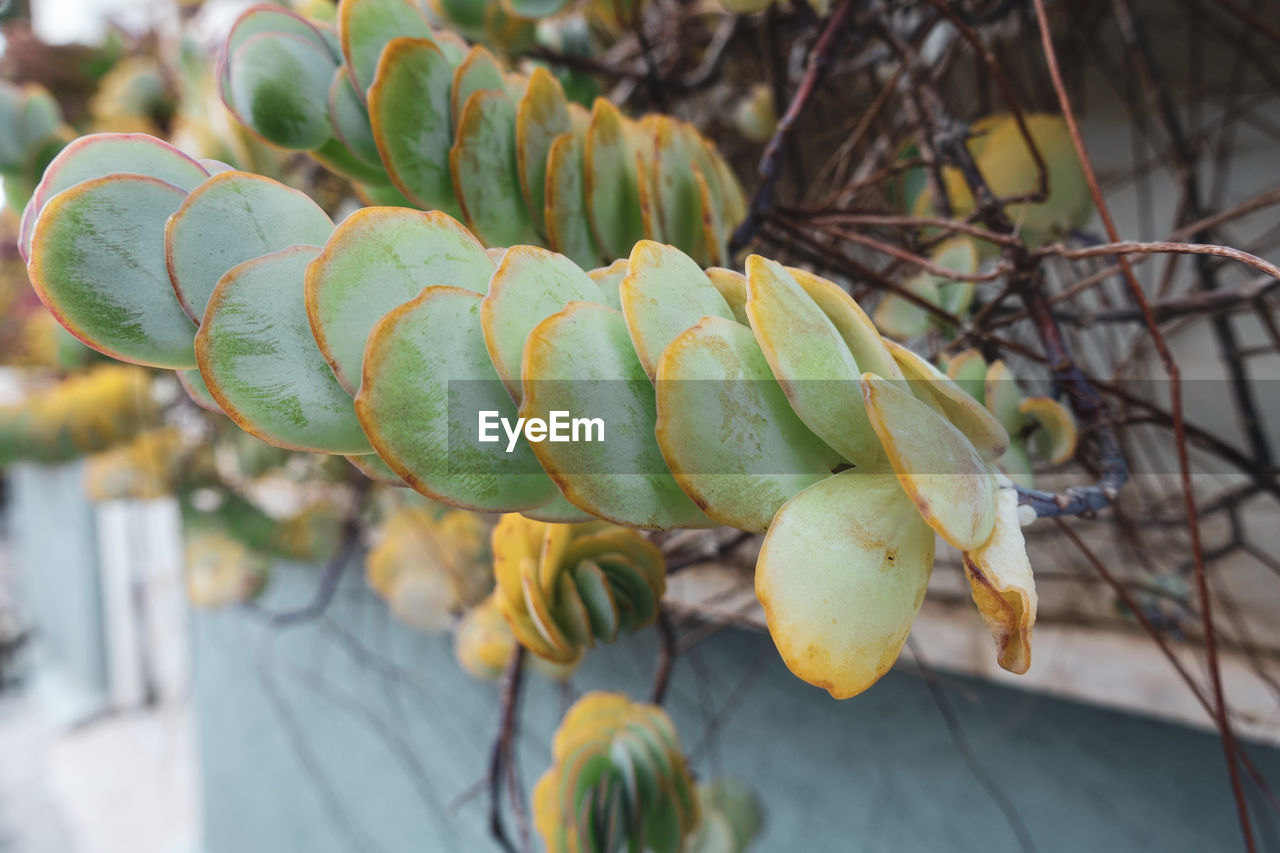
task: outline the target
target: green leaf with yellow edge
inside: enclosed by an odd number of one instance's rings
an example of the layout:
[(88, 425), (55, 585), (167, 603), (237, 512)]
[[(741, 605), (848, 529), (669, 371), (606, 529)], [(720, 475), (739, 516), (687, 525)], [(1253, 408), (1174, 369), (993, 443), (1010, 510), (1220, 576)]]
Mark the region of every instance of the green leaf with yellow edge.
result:
[(490, 246), (507, 246), (540, 242), (535, 227), (521, 195), (515, 149), (515, 107), (506, 94), (500, 91), (484, 90), (471, 94), (458, 121), (454, 144), (449, 154), (455, 192), (470, 228), (481, 241)]
[(985, 389), (984, 385), (987, 368), (985, 360), (977, 349), (969, 348), (945, 360), (945, 373), (976, 401), (982, 403), (985, 396)]
[(527, 51), (534, 45), (537, 35), (537, 22), (527, 17), (512, 13), (504, 2), (486, 2), (484, 6), (484, 15), (483, 30), (478, 39), (493, 45), (504, 55), (517, 56)]
[(509, 5), (513, 13), (524, 18), (535, 19), (546, 17), (555, 14), (565, 7), (567, 0), (505, 0)]
[(677, 337), (664, 351), (657, 370), (657, 440), (665, 459), (683, 490), (716, 522), (752, 532), (765, 532), (777, 509), (797, 493), (826, 478), (841, 461), (839, 455), (810, 432), (791, 407), (750, 330), (730, 320), (709, 316)]
[(655, 116), (655, 131), (653, 161), (656, 208), (663, 238), (685, 249), (700, 265), (707, 265), (707, 248), (703, 226), (703, 214), (701, 194), (694, 172), (694, 155), (701, 145), (696, 133), (687, 133), (684, 124), (669, 116)]
[(548, 151), (545, 184), (544, 219), (549, 245), (557, 251), (569, 257), (586, 269), (600, 262), (602, 253), (591, 224), (586, 201), (584, 177), (583, 144), (581, 136), (575, 132), (565, 132), (553, 140)]
[(298, 244), (322, 247), (334, 228), (330, 219), (308, 195), (262, 176), (233, 170), (210, 178), (190, 193), (164, 227), (166, 262), (169, 276), (182, 308), (198, 324), (216, 284), (225, 272), (245, 261)]
[(585, 191), (592, 230), (607, 257), (614, 259), (628, 255), (635, 244), (645, 237), (639, 198), (635, 154), (628, 123), (615, 106), (603, 98), (596, 98), (586, 134), (584, 153)]
[(905, 492), (915, 504), (921, 517), (953, 547), (963, 551), (981, 545), (990, 536), (995, 520), (995, 479), (968, 439), (940, 414), (908, 393), (872, 374), (863, 374), (863, 393), (871, 423), (883, 445), (889, 461)]
[(602, 302), (600, 289), (590, 277), (565, 256), (533, 246), (518, 246), (508, 249), (490, 281), (489, 289), (482, 306), (482, 318), (485, 341), (496, 371), (515, 401), (521, 400), (521, 367), (526, 340), (534, 327), (575, 300)]
[(642, 239), (630, 252), (628, 271), (619, 288), (622, 308), (636, 353), (646, 373), (651, 377), (655, 375), (658, 361), (666, 347), (682, 332), (698, 323), (704, 317), (711, 316), (734, 320), (728, 305), (700, 267), (687, 255), (673, 247)]
[(462, 215), (455, 194), (448, 153), (453, 140), (450, 107), (453, 67), (433, 40), (418, 38), (397, 38), (389, 42), (383, 52), (368, 97), (369, 110), (378, 151), (392, 181), (415, 205), (426, 209), (441, 210), (454, 216)]
[(521, 511), (522, 515), (532, 520), (551, 523), (579, 523), (593, 520), (594, 516), (587, 513), (572, 504), (560, 493), (548, 503), (531, 509)]
[(970, 584), (973, 599), (996, 642), (1000, 667), (1017, 674), (1026, 673), (1031, 661), (1031, 635), (1036, 616), (1037, 596), (1032, 572), (1019, 522), (1017, 493), (1006, 480), (996, 494), (997, 510), (993, 533), (982, 546), (962, 554), (965, 574)]
[(387, 176), (381, 164), (375, 165), (365, 161), (354, 154), (337, 138), (331, 138), (318, 148), (309, 151), (310, 157), (329, 170), (356, 183), (370, 186), (389, 185)]
[(925, 594), (934, 559), (934, 537), (893, 475), (850, 470), (826, 479), (796, 495), (776, 514), (758, 558), (754, 585), (772, 637), (786, 665), (795, 675), (843, 700), (871, 687), (895, 662)]
[(430, 39), (432, 32), (421, 12), (412, 0), (340, 0), (338, 12), (338, 27), (342, 51), (356, 87), (361, 94), (367, 93), (375, 78), (380, 55), (387, 43), (398, 37)]
[(851, 296), (837, 284), (807, 271), (793, 267), (783, 268), (820, 308), (843, 338), (861, 370), (873, 372), (903, 387), (907, 387), (900, 368), (888, 348), (888, 342), (883, 339), (871, 320)]
[(530, 76), (528, 86), (517, 106), (516, 138), (518, 171), (524, 200), (540, 232), (546, 233), (545, 209), (546, 205), (547, 163), (552, 143), (558, 136), (571, 131), (566, 99), (560, 83), (546, 68), (536, 68)]
[(382, 162), (364, 98), (357, 92), (346, 65), (337, 68), (331, 81), (328, 97), (329, 115), (334, 136), (349, 152), (372, 166), (380, 166)]
[(861, 467), (874, 465), (881, 457), (880, 445), (869, 423), (859, 387), (861, 372), (852, 353), (828, 317), (782, 266), (754, 254), (747, 259), (747, 312), (756, 341), (797, 416), (823, 441), (850, 462)]
[(178, 208), (187, 193), (175, 186), (151, 177), (121, 173), (79, 183), (51, 198), (38, 218), (34, 231), (28, 275), (39, 297), (66, 328), (87, 345), (118, 360), (142, 365), (178, 369), (196, 366), (194, 346), (195, 327), (178, 304), (165, 267), (163, 232), (166, 219)]
[(492, 90), (505, 91), (503, 71), (495, 57), (485, 47), (477, 45), (472, 47), (461, 63), (455, 68), (451, 82), (450, 111), (456, 128), (461, 118), (462, 112), (471, 96), (476, 92)]
[(168, 143), (145, 134), (102, 133), (84, 136), (70, 143), (51, 162), (34, 191), (23, 213), (20, 224), (19, 247), (25, 259), (30, 260), (31, 241), (37, 219), (51, 198), (64, 190), (86, 181), (118, 173), (127, 173), (152, 177), (188, 191), (195, 188), (209, 176), (209, 172), (196, 161)]
[[(977, 274), (979, 262), (979, 250), (977, 244), (973, 238), (961, 235), (949, 239), (938, 245), (930, 255), (933, 262), (942, 267), (967, 276)], [(963, 316), (969, 311), (977, 285), (971, 280), (951, 280), (938, 277), (939, 305), (947, 312), (957, 316)]]
[(746, 311), (747, 293), (747, 280), (745, 275), (736, 271), (718, 267), (710, 267), (704, 271), (711, 283), (719, 292), (729, 306), (734, 318), (744, 326), (749, 325), (749, 319)]
[[(1092, 198), (1067, 125), (1061, 116), (1046, 114), (1026, 114), (1024, 118), (1028, 131), (1048, 170), (1048, 197), (1042, 202), (1016, 202), (1005, 206), (1005, 214), (1019, 229), (1033, 246), (1063, 235), (1086, 224), (1093, 210)], [(1003, 115), (991, 118), (980, 152), (976, 155), (979, 167), (991, 190), (998, 197), (1029, 195), (1038, 189), (1039, 171), (1026, 141), (1012, 116)]]
[(628, 258), (620, 258), (608, 266), (589, 270), (587, 274), (599, 287), (603, 295), (603, 302), (616, 310), (622, 311), (621, 298), (619, 290), (621, 283), (627, 274), (629, 262)]
[[(419, 492), (455, 506), (490, 512), (511, 512), (545, 504), (556, 495), (555, 485), (540, 471), (526, 444), (519, 444), (507, 455), (504, 441), (490, 444), (459, 441), (458, 436), (475, 434), (477, 410), (492, 410), (514, 422), (515, 408), (499, 382), (484, 344), (480, 315), (481, 294), (456, 287), (427, 287), (418, 297), (390, 312), (373, 328), (365, 354), (363, 380), (356, 398), (356, 411), (377, 453), (401, 478)], [(467, 383), (466, 400), (455, 399), (449, 383)], [(513, 471), (530, 473), (497, 473), (508, 465)]]
[(329, 116), (328, 93), (337, 64), (324, 48), (301, 37), (288, 34), (263, 33), (249, 38), (229, 57), (230, 91), (235, 110), (245, 123), (268, 142), (288, 149), (305, 150), (319, 147), (333, 135)]
[(998, 420), (984, 407), (972, 398), (961, 386), (922, 357), (908, 349), (892, 342), (887, 342), (908, 381), (913, 394), (943, 416), (970, 441), (983, 459), (991, 461), (1005, 453), (1010, 443), (1010, 435)]
[[(901, 339), (916, 337), (924, 334), (930, 329), (932, 316), (925, 309), (898, 293), (888, 292), (882, 298), (875, 311), (874, 322), (883, 333)], [(937, 277), (923, 270), (902, 283), (903, 289), (933, 305), (938, 305), (941, 301)]]
[[(607, 306), (575, 301), (564, 310), (537, 325), (527, 340), (524, 358), (524, 394), (520, 416), (546, 418), (552, 410), (595, 413), (607, 422), (605, 442), (534, 443), (534, 453), (569, 501), (592, 515), (644, 530), (704, 525), (705, 519), (668, 471), (653, 433), (656, 416), (653, 389), (634, 352), (622, 315)], [(626, 471), (617, 472), (621, 459)]]
[(196, 342), (196, 354), (202, 375), (218, 404), (242, 429), (269, 443), (289, 449), (321, 453), (362, 454), (372, 450), (356, 417), (351, 398), (339, 385), (315, 346), (305, 308), (304, 281), (306, 267), (320, 251), (315, 247), (295, 246), (237, 265), (221, 278), (211, 297)]
[(1019, 435), (1025, 422), (1019, 409), (1023, 396), (1023, 392), (1016, 378), (1003, 360), (997, 360), (988, 365), (984, 380), (984, 398), (985, 406), (999, 423), (1003, 425), (1010, 435)]
[(1074, 418), (1068, 409), (1052, 398), (1041, 396), (1031, 396), (1023, 399), (1017, 408), (1024, 417), (1034, 422), (1037, 428), (1030, 438), (1038, 455), (1051, 465), (1059, 465), (1068, 461), (1074, 456), (1078, 440), (1078, 432)]
[(401, 208), (366, 208), (351, 215), (334, 232), (306, 273), (306, 304), (314, 339), (342, 387), (354, 395), (359, 387), (365, 347), (371, 329), (387, 312), (415, 297), (423, 288), (444, 283), (484, 294), (495, 267), (482, 246), (461, 224), (444, 213), (415, 211)]

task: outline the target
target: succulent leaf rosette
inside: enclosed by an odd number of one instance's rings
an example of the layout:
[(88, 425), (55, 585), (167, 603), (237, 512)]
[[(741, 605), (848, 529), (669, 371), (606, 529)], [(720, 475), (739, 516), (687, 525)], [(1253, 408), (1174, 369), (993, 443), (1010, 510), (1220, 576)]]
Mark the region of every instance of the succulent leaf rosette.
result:
[[(726, 261), (728, 235), (746, 213), (741, 187), (714, 145), (688, 124), (660, 113), (629, 119), (606, 99), (597, 98), (590, 111), (567, 98), (559, 80), (544, 68), (513, 72), (483, 46), (469, 46), (452, 31), (435, 29), (410, 0), (342, 0), (335, 29), (274, 6), (252, 6), (232, 26), (218, 75), (223, 100), (243, 124), (277, 147), (306, 151), (328, 168), (360, 184), (369, 202), (410, 205), (456, 216), (486, 245), (545, 244), (586, 267), (627, 255), (635, 241), (648, 237), (674, 243), (705, 265)], [(444, 20), (461, 16), (477, 28), (520, 40), (509, 25), (561, 4), (515, 2), (513, 18), (492, 0), (479, 21), (465, 2), (439, 3)]]
[(596, 691), (585, 695), (567, 711), (552, 741), (552, 765), (533, 788), (533, 821), (549, 852), (578, 851), (585, 853), (617, 853), (624, 850), (680, 853), (684, 839), (699, 823), (699, 801), (674, 726), (660, 706), (634, 702), (620, 693)]
[(665, 562), (658, 548), (633, 530), (596, 521), (580, 524), (549, 524), (509, 513), (497, 524), (493, 536), (494, 572), (497, 584), (495, 599), (518, 641), (539, 657), (559, 664), (573, 663), (596, 642), (611, 643), (621, 634), (636, 631), (654, 622), (665, 587)]
[[(30, 275), (41, 298), (79, 339), (120, 360), (176, 369), (244, 430), (279, 447), (350, 456), (362, 469), (454, 507), (511, 515), (502, 532), (525, 530), (495, 550), (516, 555), (498, 571), (499, 601), (521, 640), (550, 659), (564, 660), (614, 630), (593, 620), (609, 611), (590, 601), (583, 558), (566, 569), (532, 543), (605, 535), (538, 525), (601, 522), (647, 530), (726, 525), (766, 535), (755, 584), (775, 642), (792, 671), (842, 698), (871, 685), (895, 661), (921, 602), (933, 563), (935, 533), (962, 554), (975, 599), (995, 638), (1002, 666), (1025, 671), (1036, 598), (1019, 523), (1017, 494), (997, 466), (1011, 441), (1005, 426), (953, 379), (908, 349), (885, 339), (845, 289), (808, 272), (751, 255), (743, 272), (704, 267), (674, 246), (642, 239), (622, 262), (590, 270), (544, 247), (516, 246), (494, 253), (447, 213), (388, 207), (364, 208), (335, 227), (308, 197), (256, 175), (210, 168), (147, 136), (98, 136), (74, 142), (47, 173), (28, 208)], [(483, 410), (511, 421), (549, 420), (555, 411), (602, 414), (613, 442), (469, 442)], [(634, 566), (621, 574), (596, 561), (613, 594), (625, 590), (632, 612), (618, 624), (642, 624), (663, 588), (643, 545), (617, 546)]]

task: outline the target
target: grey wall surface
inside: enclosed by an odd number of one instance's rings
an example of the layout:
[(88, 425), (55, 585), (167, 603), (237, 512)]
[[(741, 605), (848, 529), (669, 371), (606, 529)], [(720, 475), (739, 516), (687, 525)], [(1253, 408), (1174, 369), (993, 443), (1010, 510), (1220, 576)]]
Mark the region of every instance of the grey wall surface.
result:
[[(366, 591), (357, 567), (322, 621), (282, 629), (266, 627), (262, 614), (240, 610), (194, 615), (194, 689), (203, 767), (206, 853), (347, 853), (351, 851), (486, 851), (494, 848), (486, 834), (484, 797), (476, 796), (497, 711), (497, 688), (471, 680), (455, 665), (448, 638), (419, 635), (392, 622), (383, 604)], [(923, 679), (895, 671), (864, 695), (841, 703), (791, 677), (764, 635), (725, 629), (677, 660), (668, 705), (699, 776), (731, 774), (751, 784), (766, 803), (766, 825), (756, 851), (1015, 851), (1021, 848), (1001, 810), (951, 735)], [(976, 763), (1006, 797), (1039, 851), (1223, 851), (1241, 849), (1219, 743), (1208, 734), (944, 675), (940, 684)], [(522, 708), (520, 767), (527, 787), (546, 768), (550, 735), (571, 696), (591, 688), (611, 688), (646, 697), (654, 660), (654, 632), (591, 653), (567, 689), (534, 675)], [(287, 608), (305, 602), (314, 590), (320, 569), (284, 565), (275, 571), (263, 608)], [(1250, 748), (1264, 775), (1280, 773), (1280, 753)], [(1263, 849), (1275, 849), (1274, 826), (1266, 826)]]
[(106, 700), (107, 675), (95, 517), (83, 490), (83, 463), (77, 462), (61, 466), (44, 466), (31, 463), (13, 464), (8, 470), (11, 504), (8, 520), (13, 559), (19, 584), (19, 599), (29, 621), (34, 624), (43, 665), (41, 675), (60, 707), (56, 713), (69, 719), (82, 718), (100, 710)]

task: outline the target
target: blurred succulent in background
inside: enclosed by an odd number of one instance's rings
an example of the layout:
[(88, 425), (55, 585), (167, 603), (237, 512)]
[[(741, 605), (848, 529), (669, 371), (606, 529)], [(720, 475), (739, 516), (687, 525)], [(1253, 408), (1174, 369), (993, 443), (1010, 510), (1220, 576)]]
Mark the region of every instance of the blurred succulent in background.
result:
[(762, 818), (757, 800), (746, 786), (734, 779), (723, 778), (701, 783), (697, 789), (701, 819), (696, 829), (686, 840), (682, 853), (741, 853), (746, 850), (760, 829)]
[[(1004, 213), (1031, 248), (1065, 236), (1085, 225), (1094, 211), (1084, 174), (1064, 120), (1055, 114), (1025, 114), (1026, 130), (1045, 163), (1046, 194), (1038, 200), (1041, 172), (1018, 123), (1012, 115), (1000, 114), (983, 117), (971, 124), (968, 147), (994, 197), (1016, 199), (1005, 204)], [(970, 187), (957, 167), (948, 166), (941, 169), (941, 189), (947, 194), (947, 204), (940, 204), (923, 165), (903, 171), (895, 191), (906, 213), (917, 216), (936, 216), (948, 209), (952, 218), (962, 219), (972, 214), (975, 204)], [(901, 150), (899, 160), (918, 159), (919, 151), (910, 143)], [(983, 254), (994, 253), (996, 246), (981, 240), (978, 244)]]
[(188, 599), (194, 606), (202, 608), (215, 608), (241, 604), (251, 600), (261, 592), (267, 579), (268, 563), (266, 558), (252, 551), (237, 539), (218, 531), (206, 530), (187, 533), (185, 546), (186, 580)]
[(1000, 360), (988, 364), (977, 350), (969, 349), (945, 359), (943, 365), (948, 375), (991, 412), (1011, 436), (1009, 449), (997, 464), (1017, 484), (1031, 487), (1034, 480), (1032, 474), (1033, 460), (1052, 466), (1064, 464), (1074, 456), (1078, 440), (1078, 431), (1074, 417), (1069, 409), (1051, 397), (1024, 394), (1016, 378), (1005, 362)]
[(775, 131), (778, 120), (777, 109), (771, 85), (761, 82), (751, 87), (735, 106), (733, 117), (734, 125), (746, 139), (758, 143), (767, 141)]
[(633, 702), (622, 694), (596, 691), (583, 696), (566, 713), (552, 740), (552, 765), (539, 780), (533, 791), (533, 823), (549, 851), (575, 850), (608, 853), (625, 850), (645, 850), (654, 853), (677, 853), (699, 822), (699, 801), (674, 726), (660, 706)]
[(445, 631), (458, 615), (481, 602), (492, 588), (492, 575), (489, 569), (488, 524), (474, 513), (443, 508), (418, 501), (406, 502), (384, 519), (377, 534), (377, 541), (365, 558), (366, 578), (375, 591), (386, 600), (393, 614), (410, 626), (426, 631)]
[(492, 593), (466, 611), (455, 626), (453, 636), (455, 657), (462, 668), (475, 678), (487, 681), (498, 680), (516, 648), (516, 640), (496, 600), (496, 595)]
[[(966, 317), (974, 298), (975, 285), (972, 280), (952, 280), (929, 271), (921, 271), (904, 282), (902, 286), (910, 294), (955, 316)], [(938, 325), (936, 318), (920, 305), (897, 293), (888, 292), (881, 299), (874, 314), (875, 323), (883, 333), (898, 339), (906, 339), (922, 335)], [(936, 266), (946, 270), (952, 270), (963, 276), (974, 276), (979, 270), (979, 252), (976, 240), (969, 237), (953, 237), (941, 243), (931, 252), (930, 259)]]
[(5, 199), (11, 210), (21, 210), (48, 164), (74, 134), (63, 122), (61, 109), (51, 95), (36, 83), (20, 86), (5, 80), (0, 80), (0, 177), (3, 181)]
[(177, 487), (178, 470), (183, 458), (186, 443), (178, 429), (167, 426), (144, 430), (128, 443), (87, 457), (85, 471), (85, 490), (90, 500), (99, 501), (128, 499), (149, 500), (172, 495)]

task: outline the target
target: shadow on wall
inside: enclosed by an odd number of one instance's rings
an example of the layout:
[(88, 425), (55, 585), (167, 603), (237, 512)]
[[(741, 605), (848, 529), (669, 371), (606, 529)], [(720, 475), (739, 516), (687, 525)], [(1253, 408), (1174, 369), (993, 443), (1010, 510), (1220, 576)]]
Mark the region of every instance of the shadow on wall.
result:
[[(194, 614), (195, 688), (205, 801), (206, 853), (238, 853), (249, 850), (489, 851), (482, 780), (497, 709), (497, 688), (471, 680), (455, 664), (448, 638), (419, 635), (395, 623), (353, 570), (327, 615), (319, 621), (286, 629), (266, 627), (261, 616), (241, 610)], [(895, 671), (859, 698), (838, 703), (790, 676), (765, 635), (726, 628), (678, 659), (667, 703), (700, 778), (730, 774), (752, 786), (763, 802), (766, 822), (755, 851), (1014, 851), (1022, 849), (1008, 819), (960, 753), (925, 683), (916, 675)], [(1124, 850), (1203, 851), (1237, 849), (1238, 831), (1218, 743), (1212, 735), (944, 675), (942, 686), (968, 744), (1040, 851)], [(519, 765), (526, 791), (549, 764), (549, 740), (562, 712), (579, 692), (599, 687), (647, 696), (655, 652), (651, 630), (627, 643), (593, 650), (568, 688), (532, 675), (522, 706)], [(319, 572), (315, 567), (278, 566), (263, 606), (286, 609), (307, 601)], [(1280, 772), (1280, 753), (1260, 747), (1251, 750), (1264, 775)], [(1262, 838), (1275, 841), (1274, 820)]]

